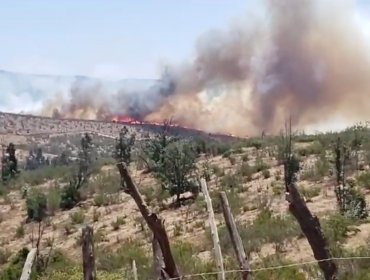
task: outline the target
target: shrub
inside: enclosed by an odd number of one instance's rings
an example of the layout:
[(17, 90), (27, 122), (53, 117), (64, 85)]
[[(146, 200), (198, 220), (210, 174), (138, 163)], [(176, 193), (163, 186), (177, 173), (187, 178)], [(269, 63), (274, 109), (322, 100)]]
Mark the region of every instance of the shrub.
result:
[(250, 159), (249, 158), (248, 154), (244, 154), (242, 157), (242, 161), (245, 162), (246, 162)]
[[(258, 252), (263, 244), (268, 243), (274, 243), (276, 251), (280, 251), (285, 242), (290, 240), (294, 237), (300, 236), (301, 232), (296, 222), (290, 217), (273, 216), (271, 211), (264, 207), (253, 222), (246, 225), (237, 224), (238, 229), (244, 244), (246, 251), (249, 254), (253, 252)], [(220, 242), (223, 252), (233, 254), (230, 244), (231, 241), (229, 235), (225, 226), (219, 228)]]
[(236, 162), (236, 158), (232, 156), (230, 156), (229, 159), (231, 165), (235, 165)]
[(231, 156), (232, 152), (231, 150), (228, 150), (226, 151), (222, 154), (223, 159), (224, 158), (229, 158)]
[(268, 169), (264, 169), (262, 172), (263, 177), (266, 179), (270, 178), (271, 175), (269, 170)]
[(312, 198), (320, 195), (321, 189), (320, 187), (316, 186), (313, 186), (309, 187), (301, 187), (299, 190), (301, 195), (305, 197), (307, 200), (311, 200)]
[(172, 247), (172, 251), (174, 258), (177, 263), (181, 264), (181, 269), (184, 274), (188, 274), (205, 273), (214, 271), (215, 267), (214, 263), (205, 261), (195, 255), (200, 251), (196, 246), (191, 243), (185, 242), (178, 242)]
[(323, 220), (323, 230), (325, 234), (326, 237), (332, 242), (338, 242), (340, 243), (344, 241), (348, 234), (350, 232), (354, 230), (353, 225), (354, 224), (353, 220), (352, 220), (341, 215), (333, 215)]
[(116, 220), (111, 223), (112, 226), (114, 231), (118, 230), (120, 227), (120, 226), (125, 224), (125, 221), (123, 217), (117, 217)]
[(216, 165), (212, 165), (211, 168), (212, 169), (214, 174), (218, 177), (221, 177), (225, 175), (225, 171), (218, 166)]
[(247, 163), (245, 163), (243, 162), (240, 167), (240, 168), (238, 172), (241, 176), (246, 177), (251, 177), (255, 172), (254, 168), (252, 167)]
[(357, 181), (359, 185), (360, 186), (366, 189), (366, 190), (370, 190), (370, 172), (366, 172), (361, 174), (357, 177)]
[(284, 190), (285, 186), (284, 188), (283, 183), (275, 181), (274, 180), (271, 184), (273, 194), (277, 196), (283, 194)]
[(60, 208), (61, 201), (61, 197), (59, 188), (57, 187), (55, 187), (50, 190), (49, 191), (47, 197), (47, 207), (49, 215), (54, 215), (56, 211)]
[(0, 251), (0, 265), (6, 264), (8, 261), (11, 255), (11, 252), (9, 250), (1, 248)]
[(325, 150), (322, 144), (318, 141), (315, 141), (309, 145), (305, 147), (299, 148), (298, 151), (297, 151), (300, 156), (306, 156), (316, 154), (314, 155), (322, 154), (326, 151)]
[[(284, 257), (279, 255), (280, 254), (276, 254), (264, 258), (262, 261), (263, 267), (270, 267), (287, 266), (283, 269), (269, 270), (263, 270), (259, 271), (254, 274), (254, 278), (260, 280), (271, 280), (271, 279), (275, 280), (279, 279), (280, 280), (292, 280), (290, 279), (299, 280), (303, 280), (307, 279), (306, 274), (297, 267), (289, 267), (290, 262), (284, 259)], [(312, 277), (308, 279), (313, 279)]]
[(23, 238), (25, 234), (24, 224), (23, 223), (19, 223), (21, 224), (17, 227), (15, 237), (18, 238)]
[(94, 197), (94, 205), (98, 207), (104, 206), (108, 206), (109, 204), (109, 198), (107, 194), (103, 193), (100, 193), (95, 196)]
[(130, 279), (132, 276), (132, 260), (135, 260), (137, 266), (138, 276), (139, 279), (151, 279), (152, 273), (151, 265), (149, 265), (151, 260), (146, 251), (137, 241), (127, 240), (115, 251), (109, 248), (98, 247), (96, 251), (96, 257), (97, 261), (96, 264), (98, 270), (112, 272), (120, 272), (120, 279)]
[(221, 180), (221, 184), (224, 188), (229, 189), (238, 189), (241, 187), (240, 183), (240, 179), (238, 176), (231, 174), (226, 174)]
[(30, 194), (27, 198), (26, 203), (28, 220), (32, 220), (40, 222), (41, 221), (47, 216), (47, 199), (44, 193), (42, 193), (39, 191), (34, 191), (34, 192)]
[[(82, 267), (78, 266), (69, 266), (62, 269), (52, 271), (38, 278), (38, 280), (66, 280), (64, 279), (73, 280), (78, 280), (82, 279), (83, 275)], [(122, 280), (122, 274), (117, 271), (118, 272), (113, 272), (97, 271), (97, 279), (104, 280)]]
[(74, 182), (72, 181), (71, 181), (68, 186), (64, 187), (62, 190), (61, 194), (61, 198), (60, 207), (64, 210), (72, 209), (77, 203), (81, 201), (81, 195), (79, 191), (75, 186)]
[(11, 280), (20, 279), (20, 277), (22, 273), (23, 266), (29, 252), (30, 251), (26, 248), (22, 248), (19, 252), (18, 251), (15, 257), (11, 259), (10, 265), (6, 267), (3, 271), (0, 272), (0, 279), (3, 280)]
[(84, 222), (85, 218), (85, 213), (84, 215), (83, 211), (79, 210), (79, 211), (72, 213), (69, 215), (71, 220), (72, 224), (82, 224)]
[(255, 170), (256, 172), (260, 172), (265, 170), (269, 168), (269, 166), (265, 163), (263, 161), (259, 156), (256, 160), (255, 166)]

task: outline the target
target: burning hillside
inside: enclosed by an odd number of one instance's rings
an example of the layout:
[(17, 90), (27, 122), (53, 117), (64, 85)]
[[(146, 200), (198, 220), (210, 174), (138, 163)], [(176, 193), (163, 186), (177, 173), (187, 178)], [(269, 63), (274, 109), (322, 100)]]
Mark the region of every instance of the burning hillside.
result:
[(344, 117), (347, 123), (369, 118), (368, 95), (370, 91), (370, 64), (368, 39), (361, 30), (363, 25), (352, 1), (346, 0), (330, 0), (326, 1), (314, 0), (265, 0), (262, 16), (248, 15), (248, 22), (239, 23), (224, 31), (212, 31), (199, 38), (195, 50), (194, 59), (179, 65), (169, 65), (162, 78), (153, 85), (142, 91), (131, 91), (119, 90), (111, 92), (99, 82), (89, 83), (79, 81), (73, 84), (67, 97), (63, 99), (49, 100), (41, 112), (46, 115), (58, 117), (70, 117), (87, 118), (133, 122), (158, 122), (172, 117), (175, 122), (184, 126), (215, 132), (231, 133), (241, 135), (259, 133), (263, 130), (274, 132), (278, 131), (287, 115), (292, 115), (294, 124), (303, 128), (313, 124), (317, 125), (323, 122), (330, 122), (333, 118)]

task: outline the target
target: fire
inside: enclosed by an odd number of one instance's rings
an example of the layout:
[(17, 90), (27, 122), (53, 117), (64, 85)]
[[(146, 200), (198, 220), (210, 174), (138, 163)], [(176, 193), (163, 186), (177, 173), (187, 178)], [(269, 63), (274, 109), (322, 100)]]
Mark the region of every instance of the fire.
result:
[[(161, 126), (163, 125), (163, 122), (149, 121), (144, 121), (138, 120), (132, 117), (125, 115), (116, 115), (111, 118), (111, 121), (115, 123), (135, 124), (147, 124)], [(181, 126), (177, 124), (171, 122), (171, 123), (166, 124), (172, 127)], [(186, 128), (185, 126), (184, 128)]]
[(120, 123), (135, 124), (140, 124), (144, 123), (131, 117), (122, 115), (120, 115), (112, 117), (111, 121), (116, 123)]

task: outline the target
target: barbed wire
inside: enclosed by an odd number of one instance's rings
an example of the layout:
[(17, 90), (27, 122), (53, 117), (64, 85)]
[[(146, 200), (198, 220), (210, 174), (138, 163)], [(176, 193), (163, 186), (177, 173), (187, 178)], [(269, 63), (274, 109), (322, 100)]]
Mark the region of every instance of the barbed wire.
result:
[[(354, 256), (352, 257), (336, 257), (319, 260), (315, 260), (303, 262), (295, 263), (284, 265), (275, 266), (245, 270), (239, 269), (229, 270), (225, 270), (224, 272), (225, 274), (246, 272), (246, 271), (251, 273), (256, 272), (262, 271), (277, 270), (292, 267), (302, 266), (328, 261), (356, 260), (365, 259), (370, 259), (370, 256)], [(170, 280), (180, 280), (193, 277), (204, 276), (217, 275), (223, 272), (219, 271), (216, 271), (214, 272), (209, 272), (183, 275), (179, 277), (171, 278), (168, 279)]]

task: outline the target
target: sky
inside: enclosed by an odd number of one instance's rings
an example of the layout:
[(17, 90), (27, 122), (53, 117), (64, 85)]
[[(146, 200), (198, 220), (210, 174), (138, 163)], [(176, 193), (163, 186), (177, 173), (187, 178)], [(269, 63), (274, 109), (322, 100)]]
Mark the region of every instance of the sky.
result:
[(216, 28), (222, 28), (240, 16), (253, 6), (256, 0), (250, 1), (235, 0), (231, 1), (219, 0), (144, 0), (137, 1), (127, 0), (65, 0), (61, 1), (39, 0), (22, 1), (18, 0), (1, 2), (0, 17), (0, 40), (1, 44), (0, 59), (0, 69), (20, 72), (40, 74), (84, 75), (107, 78), (156, 78), (160, 71), (160, 66), (166, 61), (179, 62), (191, 55), (196, 38), (205, 31)]
[[(260, 0), (137, 0), (63, 0), (59, 1), (41, 0), (2, 0), (0, 12), (0, 69), (11, 71), (36, 74), (67, 75), (83, 75), (109, 79), (134, 78), (157, 78), (162, 65), (167, 62), (175, 63), (183, 61), (191, 57), (197, 37), (208, 30), (224, 28), (240, 18), (247, 19), (250, 14), (258, 9)], [(370, 0), (352, 0), (357, 2), (360, 11), (366, 17), (370, 18)]]

